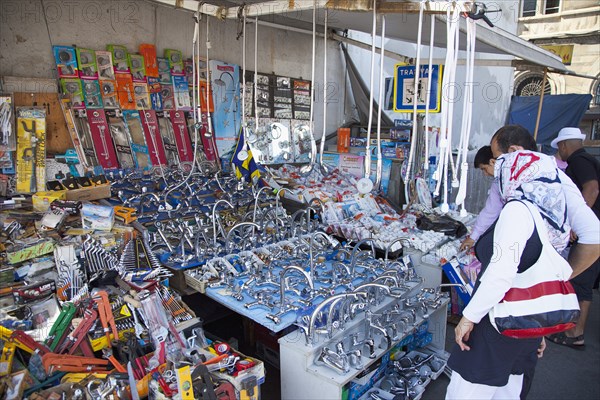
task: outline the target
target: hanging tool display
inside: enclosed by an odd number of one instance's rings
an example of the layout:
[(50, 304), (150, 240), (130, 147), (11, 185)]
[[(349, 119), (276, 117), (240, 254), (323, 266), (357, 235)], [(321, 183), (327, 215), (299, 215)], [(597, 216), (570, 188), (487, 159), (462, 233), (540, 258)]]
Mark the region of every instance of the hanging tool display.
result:
[(46, 133), (46, 127), (45, 122), (46, 112), (45, 108), (37, 107), (17, 107), (16, 115), (17, 119), (17, 146), (16, 155), (17, 177), (16, 190), (21, 193), (36, 193), (34, 192), (45, 190), (46, 178), (46, 151), (45, 147)]

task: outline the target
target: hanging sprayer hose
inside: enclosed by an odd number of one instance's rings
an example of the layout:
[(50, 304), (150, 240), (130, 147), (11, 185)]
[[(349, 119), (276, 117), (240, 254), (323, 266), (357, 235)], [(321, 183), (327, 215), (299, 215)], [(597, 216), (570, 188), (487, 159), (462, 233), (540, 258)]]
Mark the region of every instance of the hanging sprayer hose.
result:
[(442, 111), (440, 129), (440, 137), (438, 159), (438, 165), (434, 177), (437, 181), (434, 193), (435, 196), (439, 196), (442, 184), (444, 185), (443, 202), (441, 206), (441, 211), (446, 213), (449, 209), (448, 200), (448, 164), (452, 162), (450, 151), (452, 139), (452, 125), (451, 120), (452, 106), (452, 102), (450, 98), (454, 92), (451, 87), (454, 83), (457, 57), (458, 49), (456, 46), (457, 42), (457, 34), (459, 22), (458, 6), (453, 2), (451, 7), (448, 8), (446, 13), (447, 23), (446, 29), (447, 43), (445, 66), (445, 71), (443, 75), (442, 91), (448, 89), (448, 93), (442, 93)]
[(380, 62), (379, 85), (378, 108), (377, 133), (377, 162), (376, 181), (374, 187), (376, 191), (380, 190), (382, 175), (382, 162), (381, 139), (381, 118), (383, 106), (384, 81), (383, 77), (385, 56), (385, 41), (386, 23), (385, 14), (382, 15), (381, 39)]
[(429, 143), (430, 139), (429, 134), (429, 113), (430, 109), (429, 104), (429, 97), (431, 92), (432, 76), (433, 54), (434, 41), (435, 25), (435, 16), (431, 14), (431, 25), (430, 32), (429, 49), (428, 70), (429, 78), (427, 84), (427, 94), (425, 114), (425, 146), (424, 169), (424, 173), (428, 175), (429, 165)]
[(245, 6), (243, 4), (240, 8), (239, 15), (242, 20), (242, 88), (241, 92), (242, 100), (242, 108), (240, 140), (243, 140), (243, 150), (237, 153), (236, 157), (241, 161), (245, 160), (249, 157), (248, 148), (248, 142), (245, 133), (247, 127), (246, 122), (246, 15), (247, 15)]
[[(198, 163), (197, 151), (198, 147), (198, 119), (196, 114), (198, 111), (197, 107), (199, 103), (196, 103), (194, 109), (194, 159), (191, 167), (189, 173), (184, 180), (167, 191), (166, 192), (163, 199), (165, 204), (165, 208), (170, 209), (172, 206), (168, 203), (168, 199), (171, 193), (186, 184), (194, 173)], [(197, 83), (195, 78), (198, 73), (198, 65), (196, 62), (196, 55), (199, 55), (199, 26), (201, 19), (201, 15), (200, 10), (202, 3), (199, 3), (197, 12), (194, 17), (195, 21), (195, 27), (193, 37), (192, 54), (194, 74), (193, 75), (193, 84)], [(208, 49), (210, 46), (208, 39), (209, 28), (208, 19), (206, 17), (207, 25), (207, 69), (208, 67)], [(210, 93), (210, 83), (208, 83), (207, 96), (207, 110), (209, 109), (208, 104), (208, 93)], [(194, 100), (196, 97), (194, 94), (193, 96)], [(199, 82), (198, 84), (198, 91), (199, 89)], [(210, 114), (208, 114), (210, 120)]]
[(313, 3), (313, 12), (312, 19), (313, 17), (312, 36), (312, 58), (311, 69), (310, 112), (309, 121), (310, 127), (309, 131), (310, 135), (311, 151), (310, 161), (309, 165), (302, 167), (300, 171), (303, 174), (309, 174), (313, 170), (317, 155), (317, 147), (313, 132), (314, 123), (313, 119), (314, 115), (314, 101), (315, 93), (314, 89), (315, 71), (316, 47), (316, 7), (317, 3), (316, 0)]
[(324, 24), (324, 49), (323, 84), (323, 127), (321, 140), (320, 144), (319, 159), (319, 164), (323, 167), (323, 157), (325, 145), (327, 128), (327, 35), (328, 15), (328, 11), (329, 10), (325, 9)]
[(255, 127), (254, 134), (256, 135), (258, 131), (258, 100), (257, 91), (258, 69), (258, 17), (255, 17), (255, 21), (254, 50), (254, 70), (255, 68), (254, 74), (253, 87), (254, 99), (253, 97), (254, 105), (254, 117)]
[(415, 157), (416, 145), (418, 132), (417, 115), (419, 96), (420, 65), (421, 52), (422, 30), (424, 7), (424, 3), (422, 0), (419, 4), (419, 19), (416, 49), (415, 69), (414, 73), (413, 98), (412, 134), (410, 152), (404, 180), (405, 186), (406, 187), (410, 186), (410, 181), (412, 178), (412, 173), (413, 161)]
[(468, 146), (470, 137), (472, 117), (473, 85), (473, 80), (475, 56), (476, 28), (476, 22), (471, 19), (467, 19), (467, 48), (466, 55), (467, 59), (466, 66), (466, 81), (468, 84), (467, 90), (468, 92), (465, 97), (463, 105), (463, 123), (461, 133), (461, 148), (459, 148), (459, 155), (457, 159), (460, 163), (461, 169), (459, 189), (456, 199), (457, 206), (461, 206), (461, 215), (466, 216), (465, 202), (466, 198), (467, 183), (468, 171), (469, 165), (467, 161)]
[(369, 111), (367, 131), (366, 148), (364, 164), (364, 178), (369, 180), (371, 169), (371, 150), (370, 145), (373, 114), (373, 101), (374, 95), (373, 91), (374, 83), (375, 57), (376, 50), (375, 52), (376, 28), (377, 18), (376, 8), (377, 0), (373, 0), (373, 7), (372, 30), (371, 60), (370, 79), (369, 92), (370, 90), (369, 102)]

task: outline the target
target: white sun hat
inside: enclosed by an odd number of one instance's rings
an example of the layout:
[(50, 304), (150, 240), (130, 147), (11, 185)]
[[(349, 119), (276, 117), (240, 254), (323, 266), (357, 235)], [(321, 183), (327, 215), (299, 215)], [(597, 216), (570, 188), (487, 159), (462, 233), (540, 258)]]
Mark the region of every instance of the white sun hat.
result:
[(565, 127), (560, 130), (557, 137), (551, 142), (551, 147), (557, 149), (558, 147), (558, 143), (565, 140), (577, 139), (582, 140), (586, 139), (586, 135), (582, 133), (579, 128), (571, 127)]

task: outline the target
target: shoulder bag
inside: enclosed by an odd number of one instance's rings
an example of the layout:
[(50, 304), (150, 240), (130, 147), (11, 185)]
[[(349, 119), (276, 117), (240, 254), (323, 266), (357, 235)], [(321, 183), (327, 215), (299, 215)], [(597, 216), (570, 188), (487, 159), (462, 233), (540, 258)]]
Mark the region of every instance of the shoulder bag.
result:
[(575, 326), (580, 314), (578, 301), (572, 285), (568, 280), (572, 272), (570, 265), (554, 248), (549, 241), (546, 226), (539, 212), (535, 206), (526, 201), (520, 202), (527, 206), (533, 218), (542, 246), (541, 254), (537, 262), (526, 270), (517, 274), (511, 287), (500, 302), (488, 313), (492, 325), (503, 335), (514, 338), (536, 338), (568, 330)]

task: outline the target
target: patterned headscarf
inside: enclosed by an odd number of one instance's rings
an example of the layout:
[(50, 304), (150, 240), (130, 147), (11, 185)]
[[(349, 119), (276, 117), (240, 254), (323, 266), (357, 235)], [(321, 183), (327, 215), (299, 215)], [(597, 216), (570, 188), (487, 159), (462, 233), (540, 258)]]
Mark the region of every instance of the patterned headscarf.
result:
[(505, 202), (512, 200), (527, 200), (537, 206), (540, 213), (546, 224), (550, 237), (550, 241), (558, 251), (562, 251), (568, 243), (570, 232), (570, 226), (567, 219), (567, 210), (566, 201), (554, 158), (537, 152), (523, 150), (501, 155), (497, 160), (495, 166), (495, 177), (498, 178), (500, 193)]

